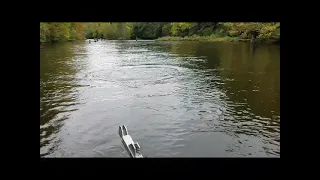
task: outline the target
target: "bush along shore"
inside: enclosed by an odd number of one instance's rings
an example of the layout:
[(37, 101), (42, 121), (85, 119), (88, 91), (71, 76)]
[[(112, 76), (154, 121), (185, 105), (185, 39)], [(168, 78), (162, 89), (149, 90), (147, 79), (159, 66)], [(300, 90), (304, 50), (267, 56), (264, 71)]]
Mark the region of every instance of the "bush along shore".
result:
[(105, 22), (85, 23), (80, 23), (74, 22), (72, 23), (40, 23), (40, 43), (49, 42), (56, 42), (89, 39), (93, 39), (126, 40), (130, 39), (137, 40), (148, 40), (171, 41), (202, 41), (225, 42), (230, 42), (249, 41), (253, 38), (255, 43), (280, 43), (280, 23), (278, 22), (259, 23), (255, 22), (223, 22), (225, 23), (217, 22), (174, 22), (168, 23), (164, 22), (124, 23), (109, 23)]

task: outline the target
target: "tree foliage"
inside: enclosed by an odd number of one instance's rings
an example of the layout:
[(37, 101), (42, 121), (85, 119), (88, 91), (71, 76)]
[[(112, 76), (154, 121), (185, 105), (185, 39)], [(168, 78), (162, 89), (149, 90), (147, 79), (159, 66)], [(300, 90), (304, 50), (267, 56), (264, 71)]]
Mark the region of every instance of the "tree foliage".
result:
[(83, 39), (85, 38), (84, 25), (83, 23), (75, 23), (77, 22), (71, 23), (53, 23), (55, 22), (49, 23), (45, 23), (41, 22), (40, 25), (40, 42), (49, 42), (66, 41), (70, 40)]
[(219, 38), (231, 39), (229, 38), (250, 39), (253, 34), (256, 38), (263, 40), (276, 39), (280, 40), (280, 23), (273, 22), (269, 23), (260, 23), (254, 22), (250, 23), (246, 22), (231, 23), (225, 22), (226, 23), (212, 22), (152, 22), (120, 23), (106, 22), (84, 23), (46, 23), (40, 22), (40, 42), (50, 42), (74, 40), (87, 38), (88, 39), (96, 38), (111, 39), (157, 39), (166, 36), (181, 37), (184, 39), (188, 39), (190, 37), (201, 37), (196, 39), (203, 39), (202, 37)]

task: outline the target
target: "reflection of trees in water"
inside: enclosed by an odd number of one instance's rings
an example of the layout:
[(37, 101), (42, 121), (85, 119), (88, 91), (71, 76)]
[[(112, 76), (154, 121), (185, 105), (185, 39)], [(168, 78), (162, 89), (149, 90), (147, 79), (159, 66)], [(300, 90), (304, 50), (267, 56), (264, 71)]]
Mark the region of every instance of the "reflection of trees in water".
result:
[[(254, 58), (250, 53), (249, 44), (238, 44), (230, 47), (228, 51), (233, 55), (231, 56), (225, 55), (225, 57), (221, 57), (221, 68), (225, 70), (221, 70), (221, 77), (224, 81), (224, 87), (222, 88), (226, 94), (230, 103), (228, 103), (234, 110), (233, 115), (234, 119), (231, 121), (238, 125), (234, 127), (230, 124), (236, 132), (250, 135), (262, 135), (269, 138), (264, 138), (267, 142), (268, 146), (279, 146), (280, 132), (280, 91), (280, 55), (275, 46), (260, 46), (255, 49)], [(274, 153), (278, 154), (280, 150), (270, 150), (269, 148), (268, 153), (274, 154)]]
[[(202, 99), (194, 102), (204, 103), (207, 100), (212, 102), (219, 103), (218, 93), (210, 97), (205, 95), (211, 94), (218, 89), (226, 94), (226, 96), (219, 96), (225, 98), (227, 111), (221, 125), (228, 127), (225, 131), (250, 135), (257, 135), (262, 134), (271, 138), (271, 144), (279, 140), (280, 94), (279, 90), (280, 88), (280, 57), (279, 48), (275, 46), (266, 46), (252, 47), (247, 43), (215, 43), (193, 42), (172, 42), (171, 47), (171, 53), (176, 54), (181, 57), (181, 61), (184, 66), (196, 71), (190, 71), (188, 75), (193, 77), (194, 82), (189, 82), (185, 90), (192, 99), (200, 98), (204, 96), (209, 99)], [(195, 61), (186, 57), (193, 57), (197, 58), (202, 57), (206, 60), (200, 61)], [(197, 104), (192, 105), (197, 106)]]
[(266, 76), (272, 85), (272, 90), (274, 91), (273, 96), (274, 94), (273, 98), (276, 100), (274, 102), (276, 106), (276, 111), (280, 116), (280, 48), (277, 46), (273, 46), (269, 48), (268, 49), (268, 56), (270, 63), (266, 66), (265, 70), (266, 72)]
[[(280, 62), (279, 52), (275, 52), (274, 47), (270, 46), (262, 47), (256, 49), (256, 58), (251, 58), (249, 51), (250, 46), (247, 44), (242, 44), (240, 45), (235, 45), (229, 48), (230, 53), (232, 53), (232, 56), (227, 56), (221, 60), (221, 68), (231, 70), (229, 71), (222, 71), (221, 75), (224, 80), (225, 78), (225, 89), (230, 99), (235, 102), (242, 102), (246, 101), (254, 114), (264, 117), (272, 117), (272, 111), (279, 112), (279, 108), (278, 104), (279, 98), (279, 91), (278, 91), (280, 84), (274, 82), (279, 82), (280, 72), (279, 70)], [(272, 60), (269, 56), (273, 56)], [(242, 46), (241, 49), (237, 47)], [(239, 109), (240, 111), (244, 109)]]
[[(172, 42), (169, 44), (163, 44), (163, 46), (171, 46), (171, 53), (178, 55), (181, 59), (182, 64), (185, 64), (192, 69), (197, 69), (205, 73), (209, 72), (204, 70), (214, 70), (211, 75), (217, 75), (221, 77), (225, 84), (221, 87), (224, 92), (225, 90), (230, 100), (236, 102), (243, 102), (247, 101), (249, 107), (253, 110), (255, 114), (270, 117), (272, 115), (267, 113), (272, 111), (279, 112), (279, 107), (274, 103), (278, 104), (280, 82), (280, 51), (278, 46), (262, 45), (253, 47), (248, 43), (221, 43), (199, 42)], [(160, 46), (156, 50), (166, 49)], [(200, 59), (198, 61), (193, 59)], [(270, 111), (266, 110), (267, 107)]]
[[(253, 47), (246, 43), (222, 43), (188, 42), (171, 42), (171, 53), (176, 54), (182, 57), (183, 63), (188, 68), (201, 70), (208, 69), (219, 69), (219, 71), (212, 71), (211, 75), (214, 76), (214, 81), (218, 81), (215, 77), (221, 76), (224, 85), (218, 85), (227, 95), (230, 101), (241, 103), (247, 103), (253, 114), (263, 117), (267, 117), (271, 118), (274, 114), (279, 114), (279, 95), (280, 63), (279, 48), (275, 46), (265, 46)], [(185, 57), (193, 57), (197, 58), (202, 57), (206, 60), (200, 61), (194, 61)], [(206, 70), (204, 77), (208, 77), (208, 73)], [(243, 111), (245, 109), (236, 109), (239, 111)]]
[[(77, 104), (77, 92), (75, 88), (76, 84), (75, 74), (79, 71), (76, 67), (75, 50), (80, 52), (84, 49), (77, 49), (76, 45), (68, 43), (58, 43), (54, 44), (49, 44), (40, 50), (40, 148), (59, 141), (57, 141), (54, 136), (59, 130), (63, 124), (63, 121), (68, 118), (70, 111), (74, 110), (73, 106)], [(48, 151), (53, 151), (54, 146)], [(46, 152), (44, 156), (50, 152)]]
[(250, 53), (254, 58), (256, 47), (257, 49), (257, 45), (252, 43), (250, 43)]
[[(172, 42), (171, 47), (171, 53), (174, 54), (178, 55), (181, 57), (186, 57), (181, 59), (185, 61), (184, 65), (188, 65), (189, 68), (201, 69), (213, 69), (217, 68), (220, 64), (220, 51), (216, 48), (219, 48), (216, 44), (208, 42)], [(200, 59), (198, 60), (193, 60), (195, 59)], [(189, 60), (187, 57), (190, 57)]]

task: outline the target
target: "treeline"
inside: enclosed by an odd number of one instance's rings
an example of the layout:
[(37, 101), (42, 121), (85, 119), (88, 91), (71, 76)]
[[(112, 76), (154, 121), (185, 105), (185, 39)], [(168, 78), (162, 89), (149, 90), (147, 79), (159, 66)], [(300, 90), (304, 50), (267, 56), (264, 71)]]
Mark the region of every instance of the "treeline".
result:
[(83, 23), (74, 23), (76, 22), (70, 23), (45, 23), (41, 22), (40, 25), (40, 42), (51, 42), (64, 41), (81, 39), (85, 39), (86, 37), (85, 28), (85, 24)]
[(241, 23), (219, 23), (215, 22), (211, 23), (206, 22), (204, 23), (171, 23), (164, 27), (167, 34), (163, 34), (165, 37), (160, 38), (160, 40), (200, 40), (223, 41), (234, 41), (249, 40), (253, 36), (257, 41), (261, 41), (280, 42), (280, 22), (260, 23), (247, 23), (249, 22)]
[(158, 22), (116, 23), (96, 22), (94, 23), (40, 23), (40, 42), (51, 42), (81, 39), (91, 39), (95, 38), (112, 39), (156, 39), (160, 38), (160, 40), (213, 40), (218, 39), (235, 40), (248, 39), (252, 37), (252, 35), (259, 40), (271, 40), (280, 41), (280, 23), (276, 22), (266, 23), (231, 23), (209, 22), (173, 22), (175, 23)]

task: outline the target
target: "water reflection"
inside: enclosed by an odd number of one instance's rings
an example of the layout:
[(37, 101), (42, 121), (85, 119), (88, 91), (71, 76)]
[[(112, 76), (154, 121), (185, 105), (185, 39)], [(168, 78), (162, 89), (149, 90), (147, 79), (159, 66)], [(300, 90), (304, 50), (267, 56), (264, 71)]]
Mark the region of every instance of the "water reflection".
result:
[(71, 112), (77, 110), (78, 98), (78, 92), (76, 87), (80, 87), (75, 76), (77, 72), (81, 69), (80, 64), (78, 61), (77, 56), (85, 53), (81, 43), (77, 45), (70, 46), (70, 43), (60, 43), (58, 44), (46, 44), (40, 51), (40, 156), (44, 156), (49, 154), (56, 150), (61, 140), (57, 135), (64, 123), (69, 117)]
[[(217, 104), (220, 102), (226, 102), (226, 104), (219, 104), (220, 109), (211, 108), (202, 112), (209, 113), (211, 117), (215, 114), (217, 121), (209, 120), (205, 122), (211, 128), (216, 128), (216, 131), (223, 131), (237, 137), (244, 134), (257, 137), (261, 136), (266, 146), (280, 146), (279, 142), (280, 138), (280, 59), (280, 46), (268, 46), (262, 45), (258, 47), (245, 43), (236, 44), (230, 43), (194, 43), (190, 42), (186, 43), (180, 42), (176, 43), (172, 42), (171, 52), (181, 57), (184, 65), (189, 68), (196, 68), (195, 81), (188, 81), (196, 84), (188, 84), (187, 88), (194, 86), (198, 86), (199, 91), (202, 95), (189, 94), (187, 97), (200, 97), (205, 99), (193, 100), (193, 106), (197, 104), (202, 104), (209, 100), (213, 104)], [(280, 148), (274, 148), (266, 153), (277, 155), (280, 153)], [(218, 88), (222, 94), (218, 95), (216, 88)], [(196, 91), (188, 89), (188, 93)], [(210, 96), (213, 92), (217, 92), (214, 96)], [(202, 127), (197, 130), (204, 132)], [(208, 121), (215, 122), (211, 125)], [(199, 119), (203, 119), (203, 113)], [(215, 126), (220, 123), (219, 128)], [(215, 99), (219, 96), (220, 100)], [(202, 60), (196, 59), (200, 57)], [(212, 132), (212, 130), (206, 130)], [(219, 113), (213, 112), (218, 111)]]
[(250, 52), (252, 56), (253, 58), (255, 53), (256, 47), (256, 45), (254, 44), (250, 44)]
[(117, 126), (123, 124), (129, 126), (130, 132), (142, 147), (142, 151), (149, 157), (210, 156), (280, 156), (280, 47), (260, 45), (252, 48), (249, 43), (176, 42), (140, 41), (101, 41), (94, 43), (82, 42), (51, 45), (40, 50), (40, 153), (44, 156), (92, 156), (115, 157), (124, 156), (117, 133)]

